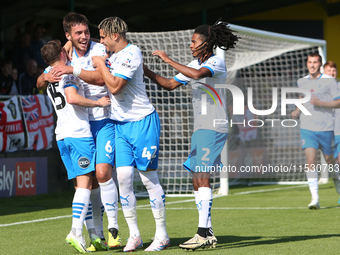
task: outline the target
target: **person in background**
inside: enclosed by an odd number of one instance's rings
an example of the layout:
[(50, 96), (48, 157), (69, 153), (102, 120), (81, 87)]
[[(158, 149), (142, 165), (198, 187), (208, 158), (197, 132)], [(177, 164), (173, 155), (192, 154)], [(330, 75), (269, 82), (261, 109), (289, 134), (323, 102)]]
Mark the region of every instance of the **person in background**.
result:
[(27, 62), (26, 67), (26, 71), (20, 75), (18, 79), (18, 83), (17, 88), (18, 86), (18, 94), (21, 95), (33, 95), (38, 93), (38, 90), (36, 86), (37, 77), (36, 79), (37, 67), (37, 62), (33, 59), (31, 59)]
[[(340, 107), (340, 95), (338, 86), (336, 80), (332, 77), (321, 73), (322, 59), (320, 55), (316, 52), (308, 55), (307, 61), (308, 75), (302, 78), (297, 81), (298, 87), (310, 91), (311, 95), (311, 99), (306, 103), (304, 103), (304, 107), (308, 110), (311, 115), (300, 114), (301, 110), (298, 108), (291, 113), (292, 118), (296, 119), (300, 116), (301, 126), (300, 124), (300, 129), (302, 148), (304, 150), (306, 158), (306, 170), (307, 178), (312, 199), (308, 206), (309, 209), (320, 209), (318, 190), (317, 152), (318, 148), (322, 149), (326, 162), (330, 167), (334, 168), (335, 160), (333, 156), (332, 142), (334, 138), (334, 108)], [(304, 97), (302, 94), (300, 98)]]
[[(336, 163), (339, 165), (337, 167), (338, 171), (339, 171), (340, 159), (340, 109), (335, 109), (334, 116), (334, 158), (336, 159)], [(335, 62), (331, 61), (327, 61), (324, 65), (323, 67), (324, 71), (323, 73), (332, 77), (335, 78), (337, 77), (337, 66)], [(333, 172), (333, 174), (332, 178), (334, 182), (337, 193), (340, 195), (340, 177), (339, 172), (338, 172)], [(340, 83), (338, 83), (339, 89), (340, 87)], [(340, 198), (338, 202), (339, 204), (340, 202)]]
[(0, 65), (1, 72), (0, 73), (0, 95), (14, 95), (18, 94), (17, 88), (13, 78), (11, 74), (12, 74), (12, 61), (8, 59), (3, 59), (5, 60), (1, 60)]
[(331, 61), (327, 61), (324, 65), (323, 67), (324, 71), (323, 73), (324, 73), (334, 78), (338, 77), (337, 76), (337, 66), (335, 62)]
[(25, 32), (24, 32), (19, 35), (19, 39), (18, 43), (14, 46), (13, 53), (13, 65), (17, 67), (18, 72), (18, 76), (26, 71), (26, 65), (29, 59), (33, 59), (34, 55), (30, 47), (31, 38), (29, 34)]

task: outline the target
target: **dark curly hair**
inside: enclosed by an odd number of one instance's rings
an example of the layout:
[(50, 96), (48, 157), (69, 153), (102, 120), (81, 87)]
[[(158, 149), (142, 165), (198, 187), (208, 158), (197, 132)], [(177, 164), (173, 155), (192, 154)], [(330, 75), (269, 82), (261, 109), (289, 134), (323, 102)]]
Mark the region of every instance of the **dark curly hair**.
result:
[(235, 47), (236, 42), (238, 41), (239, 37), (238, 37), (232, 33), (236, 31), (230, 29), (227, 22), (219, 21), (222, 19), (218, 19), (213, 26), (205, 25), (201, 25), (196, 28), (194, 32), (195, 33), (199, 34), (203, 42), (195, 51), (203, 51), (203, 56), (202, 63), (206, 61), (217, 47), (218, 47), (226, 51), (230, 49)]

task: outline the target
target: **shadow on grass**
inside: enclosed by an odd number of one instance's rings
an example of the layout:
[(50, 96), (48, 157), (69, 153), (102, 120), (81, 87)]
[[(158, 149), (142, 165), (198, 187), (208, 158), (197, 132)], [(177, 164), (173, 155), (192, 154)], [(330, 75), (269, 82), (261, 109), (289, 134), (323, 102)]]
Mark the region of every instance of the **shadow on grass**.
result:
[[(303, 241), (317, 239), (322, 239), (334, 237), (340, 237), (340, 235), (331, 235), (313, 235), (291, 236), (216, 236), (218, 240), (218, 246), (213, 250), (221, 250), (234, 248), (238, 248), (252, 246), (261, 245), (274, 244)], [(179, 249), (178, 245), (186, 241), (192, 237), (187, 237), (185, 238), (171, 238), (171, 246), (167, 249)], [(209, 249), (207, 248), (203, 249), (198, 249), (194, 251), (203, 251)]]

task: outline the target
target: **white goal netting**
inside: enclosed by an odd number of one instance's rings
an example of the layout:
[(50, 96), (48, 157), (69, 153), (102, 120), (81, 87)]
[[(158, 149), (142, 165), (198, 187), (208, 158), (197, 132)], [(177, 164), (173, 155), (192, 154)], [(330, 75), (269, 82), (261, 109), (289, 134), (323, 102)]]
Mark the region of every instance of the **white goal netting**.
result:
[[(253, 91), (253, 104), (256, 109), (269, 109), (272, 104), (272, 88), (291, 87), (296, 87), (296, 80), (307, 74), (306, 63), (308, 54), (319, 50), (325, 45), (324, 41), (286, 36), (230, 25), (240, 38), (235, 48), (226, 52), (224, 57), (228, 71), (228, 78), (226, 83), (236, 85), (247, 95), (247, 88), (251, 87)], [(168, 196), (176, 194), (183, 195), (193, 194), (190, 173), (183, 168), (182, 164), (187, 158), (190, 151), (190, 142), (193, 129), (193, 117), (191, 100), (192, 96), (191, 86), (182, 86), (170, 92), (159, 87), (146, 78), (146, 85), (149, 98), (159, 114), (161, 122), (161, 133), (158, 175), (165, 192)], [(239, 125), (233, 125), (230, 129), (227, 154), (224, 161), (228, 165), (236, 167), (258, 165), (291, 166), (293, 164), (297, 166), (305, 163), (305, 157), (300, 144), (299, 125), (293, 128), (284, 128), (280, 123), (272, 127), (267, 124), (249, 132), (257, 134), (250, 135), (246, 128)], [(128, 41), (140, 47), (143, 53), (144, 63), (156, 73), (168, 78), (172, 78), (178, 73), (172, 67), (150, 54), (155, 50), (163, 50), (175, 61), (186, 65), (193, 60), (189, 47), (193, 30), (149, 33), (128, 33)], [(304, 181), (306, 177), (304, 173), (291, 169), (287, 174), (261, 175), (229, 173), (229, 183), (252, 182), (285, 182)], [(282, 120), (291, 119), (290, 114), (292, 108), (287, 107), (287, 116), (281, 116), (281, 111), (279, 103), (277, 109), (271, 116), (249, 116), (253, 119), (277, 119)], [(136, 171), (134, 183), (135, 193), (141, 195), (145, 194), (145, 190)], [(211, 175), (211, 185), (214, 190), (219, 189), (221, 180), (219, 172)], [(228, 114), (229, 118), (237, 120), (238, 116), (232, 117), (232, 99), (231, 94), (227, 92)], [(297, 98), (298, 94), (291, 94), (289, 98)], [(242, 115), (242, 119), (247, 117)], [(244, 133), (248, 132), (248, 136)]]

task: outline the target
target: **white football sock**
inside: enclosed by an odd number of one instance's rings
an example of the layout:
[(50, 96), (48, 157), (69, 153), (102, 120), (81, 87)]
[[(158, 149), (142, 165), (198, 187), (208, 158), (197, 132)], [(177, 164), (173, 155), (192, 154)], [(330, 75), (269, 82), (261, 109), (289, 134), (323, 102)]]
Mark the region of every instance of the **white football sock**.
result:
[(210, 216), (211, 218), (212, 195), (212, 191), (211, 188), (205, 187), (200, 187), (199, 189), (198, 187), (199, 196), (199, 200), (200, 200), (197, 206), (198, 207), (199, 217), (199, 222), (198, 227), (201, 228), (208, 228), (208, 220)]
[(308, 178), (308, 183), (312, 198), (312, 200), (319, 200), (318, 191), (318, 178)]
[(101, 199), (101, 192), (99, 187), (95, 189), (92, 189), (91, 192), (90, 199), (92, 206), (93, 220), (96, 232), (98, 236), (102, 239), (104, 238), (103, 227), (103, 216), (104, 208)]
[(142, 181), (148, 192), (151, 208), (155, 219), (156, 225), (156, 231), (155, 236), (161, 240), (169, 238), (167, 233), (166, 226), (166, 220), (165, 199), (165, 195), (162, 187), (159, 182), (157, 171), (139, 171), (140, 176)]
[(82, 236), (83, 225), (90, 201), (90, 195), (91, 191), (88, 189), (81, 188), (77, 188), (75, 192), (72, 204), (72, 229), (73, 233), (77, 236)]
[(117, 188), (112, 178), (110, 180), (104, 183), (99, 183), (101, 191), (101, 197), (108, 219), (108, 229), (113, 228), (119, 229), (118, 224), (118, 195)]
[[(199, 191), (194, 191), (195, 198), (195, 202), (198, 210), (198, 207), (199, 209), (198, 205), (200, 201), (199, 196)], [(207, 228), (212, 228), (211, 215), (210, 213), (210, 216), (208, 218)], [(212, 229), (211, 230), (212, 232)]]
[(136, 236), (140, 236), (140, 234), (137, 223), (137, 216), (136, 209), (137, 201), (133, 190), (133, 186), (134, 166), (126, 166), (122, 167), (117, 167), (117, 177), (119, 185), (120, 201), (123, 212), (130, 231), (130, 237)]

